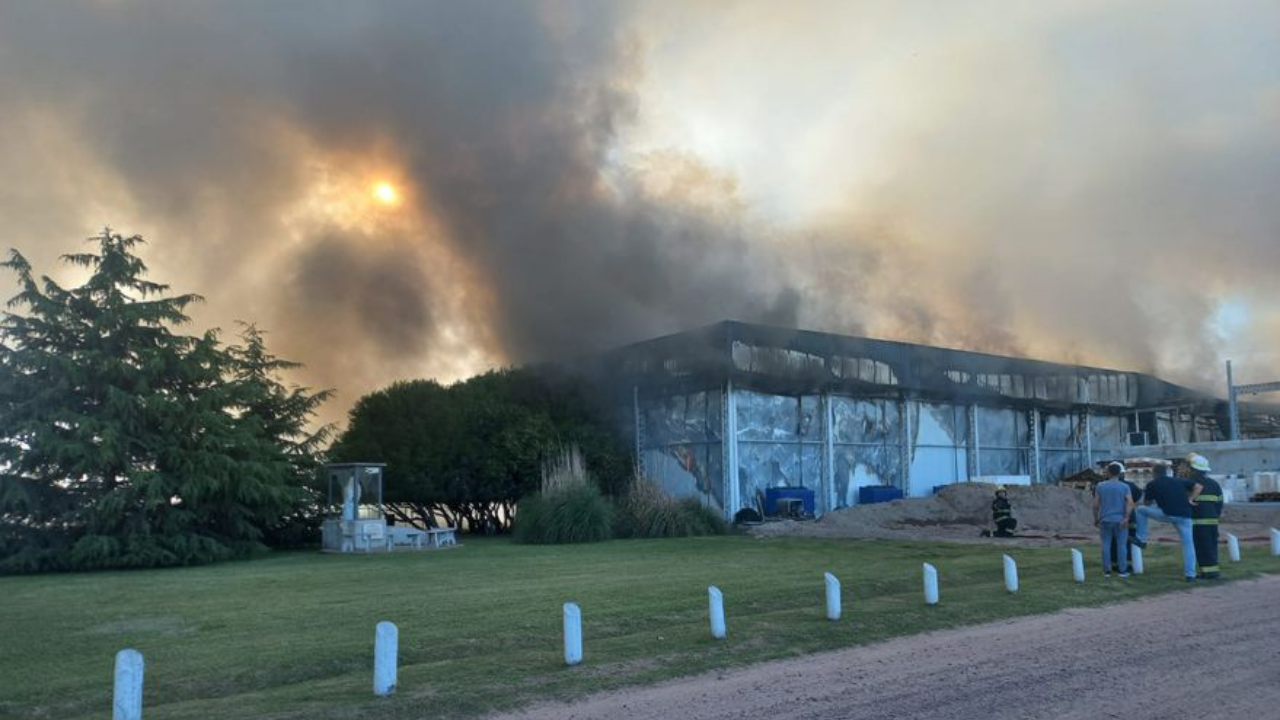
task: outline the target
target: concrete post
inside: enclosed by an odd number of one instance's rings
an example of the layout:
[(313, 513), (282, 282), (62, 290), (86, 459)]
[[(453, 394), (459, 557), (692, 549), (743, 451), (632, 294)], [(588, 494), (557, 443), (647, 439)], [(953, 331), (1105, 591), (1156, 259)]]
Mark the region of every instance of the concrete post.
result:
[(723, 639), (727, 636), (722, 592), (716, 586), (709, 586), (708, 590), (709, 598), (709, 607), (711, 630), (712, 637), (718, 639)]
[(1228, 545), (1228, 557), (1231, 562), (1241, 562), (1240, 549), (1238, 537), (1232, 534), (1226, 534)]
[(1003, 558), (1004, 577), (1006, 588), (1009, 593), (1017, 593), (1019, 589), (1019, 585), (1017, 565), (1014, 559), (1006, 554)]
[(1274, 528), (1270, 530), (1271, 548), (1271, 554), (1274, 556), (1280, 556), (1280, 530)]
[(378, 623), (376, 627), (375, 649), (374, 686), (375, 695), (384, 697), (393, 694), (396, 688), (397, 680), (398, 627), (390, 622), (384, 621)]
[(1131, 545), (1131, 570), (1134, 575), (1139, 575), (1145, 573), (1143, 549), (1135, 545)]
[(935, 567), (928, 563), (923, 563), (923, 582), (925, 603), (928, 605), (935, 605), (939, 603), (939, 589), (937, 572)]
[(831, 621), (837, 621), (841, 619), (842, 612), (841, 595), (841, 586), (839, 580), (829, 572), (824, 574), (826, 593), (827, 619)]
[(1083, 583), (1085, 580), (1085, 575), (1083, 559), (1083, 554), (1078, 549), (1071, 549), (1072, 566), (1073, 578), (1076, 583)]
[(573, 666), (580, 664), (583, 658), (583, 641), (581, 623), (581, 612), (579, 606), (575, 603), (570, 602), (563, 605), (564, 658), (566, 665)]
[(117, 653), (115, 662), (113, 704), (112, 720), (141, 720), (144, 673), (144, 660), (142, 655), (134, 649), (124, 649)]

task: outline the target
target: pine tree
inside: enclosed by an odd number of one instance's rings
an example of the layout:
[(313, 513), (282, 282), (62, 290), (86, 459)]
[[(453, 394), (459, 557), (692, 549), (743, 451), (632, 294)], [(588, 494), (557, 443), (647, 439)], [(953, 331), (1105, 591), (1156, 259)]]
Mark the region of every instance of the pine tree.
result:
[[(27, 260), (15, 250), (3, 265), (16, 273), (21, 290), (11, 303), (0, 325), (0, 572), (192, 564), (245, 555), (260, 548), (264, 529), (290, 511), (299, 500), (296, 453), (308, 451), (306, 444), (283, 444), (271, 430), (273, 405), (254, 411), (262, 389), (249, 379), (272, 368), (246, 369), (244, 356), (222, 347), (215, 331), (194, 337), (175, 333), (173, 329), (187, 322), (186, 307), (201, 299), (195, 295), (169, 295), (169, 287), (146, 280), (146, 265), (133, 253), (142, 240), (105, 231), (95, 239), (97, 252), (64, 256), (64, 260), (91, 271), (82, 286), (66, 290), (46, 276), (37, 281)], [(283, 422), (293, 422), (315, 408), (315, 403), (289, 414)], [(274, 360), (260, 347), (261, 358)]]
[(268, 352), (263, 331), (252, 323), (240, 322), (242, 345), (228, 348), (228, 352), (235, 364), (233, 378), (237, 392), (238, 420), (248, 435), (263, 438), (269, 445), (269, 450), (279, 454), (278, 461), (286, 464), (289, 477), (288, 485), (294, 489), (293, 511), (287, 517), (271, 519), (266, 530), (273, 545), (297, 545), (313, 541), (318, 536), (323, 497), (317, 484), (323, 450), (332, 433), (332, 425), (328, 424), (312, 429), (312, 422), (319, 407), (332, 396), (332, 390), (313, 391), (296, 385), (286, 387), (279, 378), (282, 372), (299, 368), (299, 363), (279, 358)]

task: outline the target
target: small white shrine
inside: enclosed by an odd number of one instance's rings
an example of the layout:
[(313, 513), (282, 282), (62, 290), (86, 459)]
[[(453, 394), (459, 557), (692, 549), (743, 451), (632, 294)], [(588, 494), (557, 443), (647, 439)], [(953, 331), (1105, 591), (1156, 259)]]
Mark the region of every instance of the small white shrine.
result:
[(322, 525), (322, 549), (327, 552), (348, 553), (386, 552), (401, 549), (441, 548), (456, 545), (456, 528), (422, 530), (414, 527), (388, 526), (383, 499), (383, 474), (385, 463), (340, 463), (327, 465), (328, 483), (328, 502), (330, 507), (341, 507), (341, 515), (325, 519)]

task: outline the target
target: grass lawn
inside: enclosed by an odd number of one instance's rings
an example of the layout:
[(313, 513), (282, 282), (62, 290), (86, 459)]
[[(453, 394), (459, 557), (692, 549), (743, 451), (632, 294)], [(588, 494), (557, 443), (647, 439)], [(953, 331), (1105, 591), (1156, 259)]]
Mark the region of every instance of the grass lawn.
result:
[[(1146, 576), (1102, 579), (1094, 545), (1085, 547), (1088, 583), (1073, 583), (1067, 549), (1013, 549), (1021, 571), (1021, 593), (1012, 597), (1003, 590), (1000, 547), (736, 536), (540, 547), (471, 539), (455, 550), (363, 557), (286, 553), (255, 561), (186, 569), (0, 578), (0, 718), (102, 718), (109, 712), (114, 652), (132, 645), (146, 656), (145, 716), (150, 720), (241, 718), (425, 718), (473, 715), (548, 697), (564, 697), (735, 665), (878, 641), (895, 636), (1074, 606), (1099, 605), (1182, 588), (1176, 547), (1149, 549)], [(371, 688), (374, 625), (388, 619), (400, 626), (399, 689), (390, 699), (374, 699)], [(577, 600), (583, 611), (585, 662), (574, 669), (562, 664), (561, 603)], [(729, 638), (714, 642), (708, 632), (706, 585), (717, 584), (724, 592)], [(1264, 547), (1246, 546), (1244, 563), (1226, 565), (1226, 577), (1243, 578), (1280, 569)], [(835, 624), (824, 619), (822, 572), (832, 571), (843, 583), (845, 620)], [(920, 562), (931, 561), (939, 570), (942, 604), (928, 608), (922, 601)]]

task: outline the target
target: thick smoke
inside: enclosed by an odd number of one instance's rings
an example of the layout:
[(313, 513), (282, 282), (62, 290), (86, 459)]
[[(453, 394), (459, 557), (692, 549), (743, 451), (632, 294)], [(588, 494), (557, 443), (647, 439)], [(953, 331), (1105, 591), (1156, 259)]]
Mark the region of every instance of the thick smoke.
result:
[[(1178, 86), (1178, 71), (1150, 69), (1207, 18), (1163, 20), (1164, 36), (1097, 18), (1098, 38), (1088, 17), (1008, 18), (1009, 34), (964, 22), (925, 24), (918, 37), (893, 26), (895, 6), (814, 3), (781, 24), (772, 4), (708, 8), (580, 2), (17, 2), (0, 4), (1, 213), (5, 238), (44, 267), (104, 223), (146, 235), (155, 276), (210, 299), (198, 321), (229, 327), (239, 317), (269, 328), (274, 350), (306, 363), (308, 384), (338, 387), (344, 403), (391, 379), (427, 375), (453, 379), (494, 364), (570, 355), (731, 317), (1166, 372), (1180, 378), (1212, 377), (1218, 360), (1210, 321), (1222, 296), (1262, 297), (1280, 257), (1280, 216), (1269, 199), (1280, 186), (1280, 81), (1249, 76), (1236, 93), (1210, 92), (1214, 76), (1234, 69), (1197, 55), (1182, 66), (1207, 68)], [(778, 160), (762, 174), (703, 155), (677, 137), (645, 147), (653, 85), (687, 89), (688, 106), (714, 104), (738, 88), (759, 115), (741, 114), (754, 155)], [(840, 108), (885, 103), (870, 146), (865, 122), (769, 123), (808, 112), (787, 91), (789, 78)], [(783, 198), (825, 197), (800, 218), (780, 218), (757, 205), (762, 185)], [(894, 68), (875, 93), (841, 85), (838, 74), (876, 63)], [(706, 48), (702, 61), (664, 70), (661, 54), (682, 39)], [(368, 191), (380, 179), (400, 188), (398, 207), (377, 207)], [(816, 152), (822, 173), (787, 173), (783, 157)], [(1117, 67), (1142, 70), (1126, 83), (1103, 77)], [(871, 27), (906, 42), (893, 54)], [(1098, 95), (1116, 89), (1149, 90), (1149, 97)], [(841, 174), (875, 166), (874, 183)], [(1036, 35), (1051, 21), (1066, 28), (1062, 37)], [(1022, 32), (1050, 51), (1009, 41)], [(735, 19), (729, 28), (706, 24), (721, 13)], [(1258, 106), (1248, 113), (1233, 104), (1246, 95)], [(1218, 122), (1196, 101), (1224, 108)], [(1250, 350), (1255, 361), (1276, 361), (1267, 350)]]
[[(244, 315), (269, 327), (283, 352), (306, 362), (315, 381), (355, 392), (393, 377), (423, 373), (459, 375), (488, 363), (562, 356), (728, 317), (794, 324), (799, 296), (770, 275), (742, 226), (713, 208), (687, 200), (689, 173), (670, 172), (664, 196), (650, 187), (653, 174), (611, 164), (610, 151), (635, 110), (636, 48), (620, 29), (615, 7), (604, 3), (126, 3), (7, 4), (0, 19), (0, 97), (7, 116), (30, 119), (26, 130), (37, 147), (64, 139), (59, 155), (13, 147), (4, 165), (71, 163), (47, 187), (64, 213), (89, 220), (86, 228), (33, 216), (11, 231), (18, 247), (32, 252), (32, 235), (52, 247), (110, 220), (151, 235), (154, 271), (209, 296), (216, 322)], [(400, 184), (406, 201), (397, 213), (343, 207), (350, 196), (364, 197), (368, 179), (389, 174)], [(77, 197), (98, 196), (110, 185), (118, 208), (77, 207)]]

